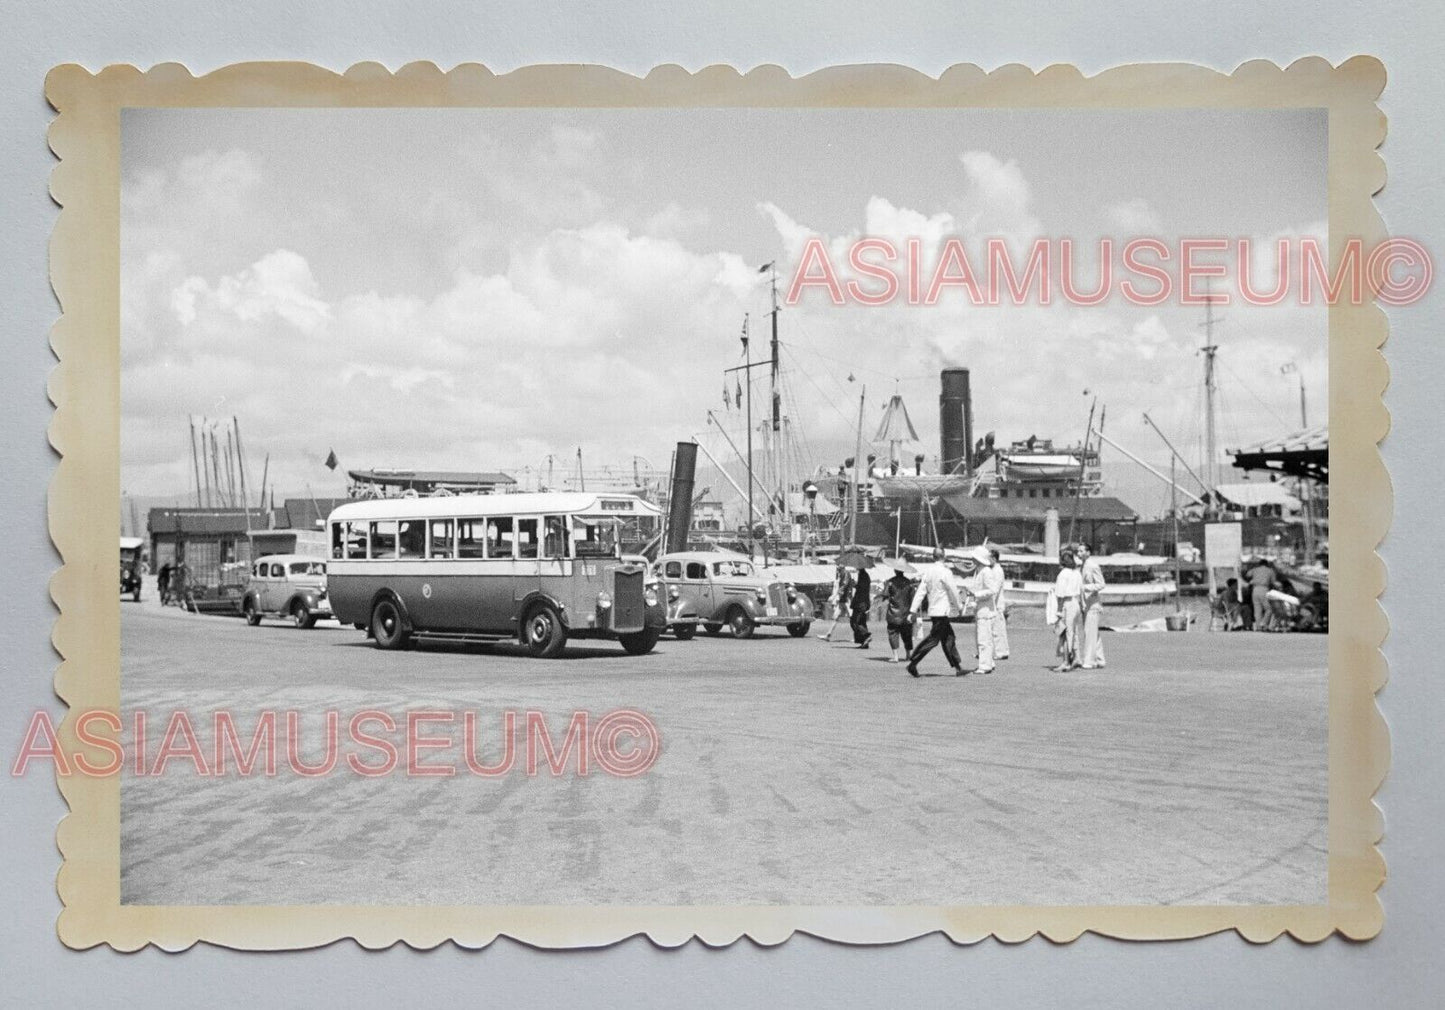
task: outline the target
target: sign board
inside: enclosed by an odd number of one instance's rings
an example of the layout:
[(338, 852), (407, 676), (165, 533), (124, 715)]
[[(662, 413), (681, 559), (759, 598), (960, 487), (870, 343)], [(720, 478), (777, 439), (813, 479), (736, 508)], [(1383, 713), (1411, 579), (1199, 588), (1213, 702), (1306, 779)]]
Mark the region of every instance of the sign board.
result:
[(1204, 558), (1208, 576), (1208, 585), (1211, 596), (1217, 591), (1216, 587), (1223, 584), (1231, 577), (1237, 577), (1242, 554), (1242, 524), (1238, 522), (1206, 523), (1204, 527)]

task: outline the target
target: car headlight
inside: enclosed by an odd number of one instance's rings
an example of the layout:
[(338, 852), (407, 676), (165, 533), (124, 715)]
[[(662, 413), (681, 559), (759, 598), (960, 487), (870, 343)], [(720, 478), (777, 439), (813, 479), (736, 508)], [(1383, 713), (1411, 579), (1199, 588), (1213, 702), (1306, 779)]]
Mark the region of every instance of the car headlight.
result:
[(761, 604), (766, 604), (767, 600), (767, 595), (765, 591), (760, 589), (756, 591), (756, 599)]
[(609, 592), (603, 591), (598, 593), (597, 600), (597, 605), (598, 609), (609, 609), (612, 605), (612, 598)]
[(798, 592), (795, 586), (790, 583), (787, 587), (787, 597), (790, 602), (796, 602), (798, 597)]
[(644, 592), (644, 599), (645, 603), (648, 607), (652, 607), (658, 605), (659, 599), (656, 589), (653, 587), (647, 587)]

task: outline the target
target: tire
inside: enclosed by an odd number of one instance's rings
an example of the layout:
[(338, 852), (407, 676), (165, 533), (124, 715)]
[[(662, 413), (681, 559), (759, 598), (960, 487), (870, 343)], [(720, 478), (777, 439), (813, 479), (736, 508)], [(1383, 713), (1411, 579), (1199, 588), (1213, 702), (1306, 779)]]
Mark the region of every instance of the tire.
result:
[(787, 625), (787, 630), (792, 637), (799, 638), (806, 636), (812, 623), (808, 621), (803, 621)]
[(695, 636), (697, 629), (697, 625), (690, 623), (688, 624), (681, 624), (673, 626), (672, 630), (675, 638), (680, 641), (686, 641), (691, 639)]
[(261, 616), (252, 598), (247, 598), (243, 603), (242, 608), (242, 612), (248, 626), (256, 626), (260, 624)]
[(716, 637), (720, 634), (722, 625), (709, 622), (703, 625), (704, 632), (709, 636)]
[(751, 638), (755, 630), (755, 623), (752, 617), (741, 607), (734, 607), (729, 614), (728, 623), (734, 638), (743, 639)]
[(618, 639), (627, 653), (631, 655), (643, 655), (653, 651), (661, 635), (661, 628), (647, 628), (640, 632), (620, 635)]
[(383, 598), (374, 605), (370, 626), (371, 635), (378, 648), (386, 650), (397, 650), (405, 647), (410, 637), (410, 632), (406, 625), (398, 604), (390, 598)]
[(317, 617), (311, 613), (307, 605), (299, 600), (293, 603), (290, 613), (294, 625), (299, 629), (309, 629), (315, 626)]
[(556, 610), (550, 603), (539, 603), (529, 610), (523, 624), (523, 641), (529, 653), (536, 658), (554, 658), (562, 652), (566, 641), (566, 631)]

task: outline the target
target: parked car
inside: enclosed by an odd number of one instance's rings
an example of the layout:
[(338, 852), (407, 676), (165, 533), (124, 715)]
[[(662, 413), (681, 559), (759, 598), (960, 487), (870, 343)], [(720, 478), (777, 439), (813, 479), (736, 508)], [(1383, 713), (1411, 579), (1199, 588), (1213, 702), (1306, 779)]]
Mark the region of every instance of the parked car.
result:
[(122, 595), (131, 594), (136, 602), (140, 601), (142, 590), (142, 566), (141, 559), (143, 539), (134, 537), (121, 537), (119, 542), (120, 560), (120, 591)]
[(784, 626), (793, 637), (806, 636), (815, 613), (812, 601), (791, 584), (758, 567), (744, 555), (720, 552), (680, 552), (661, 556), (655, 566), (667, 590), (669, 627), (678, 639), (692, 638), (699, 625), (710, 635), (718, 635), (725, 625), (736, 638), (750, 638), (757, 626)]
[(241, 611), (250, 626), (258, 625), (264, 617), (287, 618), (298, 628), (312, 628), (318, 619), (334, 617), (327, 591), (326, 562), (318, 558), (292, 554), (263, 556), (253, 563), (241, 602)]

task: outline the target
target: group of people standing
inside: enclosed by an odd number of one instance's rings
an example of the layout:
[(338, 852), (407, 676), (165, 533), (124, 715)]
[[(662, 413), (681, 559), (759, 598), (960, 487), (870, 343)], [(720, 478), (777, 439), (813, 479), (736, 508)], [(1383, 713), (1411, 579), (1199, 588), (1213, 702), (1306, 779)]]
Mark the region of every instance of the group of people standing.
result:
[(1102, 590), (1106, 584), (1101, 567), (1084, 544), (1073, 544), (1061, 549), (1059, 555), (1060, 569), (1046, 605), (1045, 621), (1052, 626), (1057, 636), (1056, 652), (1060, 661), (1054, 670), (1064, 672), (1076, 669), (1097, 669), (1106, 666), (1100, 631), (1102, 611)]
[[(973, 569), (961, 582), (962, 594), (972, 598), (975, 606), (976, 666), (971, 670), (963, 668), (951, 619), (962, 615), (965, 605), (952, 569), (946, 564), (944, 550), (934, 549), (932, 563), (913, 568), (902, 562), (889, 562), (895, 573), (881, 586), (885, 624), (892, 654), (889, 661), (896, 664), (906, 658), (908, 673), (919, 678), (918, 663), (939, 645), (955, 676), (974, 672), (986, 675), (995, 671), (997, 662), (1010, 656), (1003, 602), (1004, 577), (997, 552), (982, 546), (974, 548), (965, 563)], [(854, 574), (841, 565), (832, 598), (835, 628), (842, 613), (848, 612), (855, 645), (867, 650), (873, 637), (868, 625), (873, 603), (872, 580), (866, 567)], [(929, 633), (914, 645), (914, 629), (923, 617), (929, 621)], [(830, 640), (833, 629), (817, 637)]]

